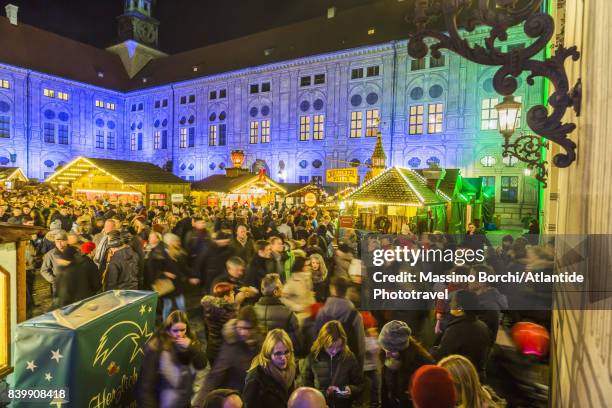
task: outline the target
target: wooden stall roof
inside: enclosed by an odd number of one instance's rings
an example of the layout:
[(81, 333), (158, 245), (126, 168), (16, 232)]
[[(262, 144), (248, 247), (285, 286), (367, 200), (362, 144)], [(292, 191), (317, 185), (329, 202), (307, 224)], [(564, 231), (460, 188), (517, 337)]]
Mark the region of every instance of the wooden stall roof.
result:
[(287, 191), (286, 197), (294, 197), (299, 196), (306, 193), (310, 191), (315, 192), (324, 192), (325, 194), (332, 195), (334, 194), (333, 188), (326, 186), (320, 186), (312, 183), (308, 184), (300, 183), (283, 183), (279, 184)]
[(425, 178), (412, 169), (395, 166), (387, 169), (382, 173), (365, 183), (347, 196), (345, 200), (352, 201), (363, 204), (395, 205), (396, 206), (426, 206), (444, 204), (451, 199), (439, 190), (434, 192), (427, 186)]
[(19, 167), (0, 167), (0, 181), (10, 180), (16, 176), (22, 176), (19, 178), (27, 182), (29, 180), (27, 177)]
[(251, 173), (247, 173), (234, 177), (229, 177), (226, 175), (213, 175), (198, 181), (191, 183), (191, 191), (203, 191), (223, 193), (235, 193), (241, 188), (262, 180), (280, 193), (286, 193), (286, 189), (268, 177)]
[(21, 241), (30, 239), (31, 235), (35, 234), (41, 231), (45, 231), (46, 229), (41, 227), (29, 226), (0, 222), (0, 243)]
[(71, 183), (92, 170), (97, 169), (110, 176), (120, 183), (131, 184), (186, 184), (190, 183), (170, 173), (151, 163), (97, 158), (90, 158), (79, 156), (71, 162), (60, 168), (45, 181), (53, 183), (58, 183), (57, 176), (66, 174)]
[[(438, 189), (447, 196), (453, 198), (457, 184), (461, 179), (460, 174), (460, 169), (450, 169), (446, 168), (445, 170), (446, 172), (443, 179), (440, 182)], [(423, 177), (423, 173), (424, 169), (415, 169), (416, 172)]]

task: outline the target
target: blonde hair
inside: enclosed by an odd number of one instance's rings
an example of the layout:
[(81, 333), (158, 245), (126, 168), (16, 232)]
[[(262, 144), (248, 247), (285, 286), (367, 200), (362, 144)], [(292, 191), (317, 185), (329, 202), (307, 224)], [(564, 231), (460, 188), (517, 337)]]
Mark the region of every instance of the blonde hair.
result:
[(319, 269), (321, 273), (321, 279), (323, 280), (327, 279), (328, 272), (327, 267), (322, 256), (317, 253), (315, 253), (309, 256), (310, 260), (316, 259), (319, 263)]
[(294, 355), (294, 350), (292, 342), (287, 333), (282, 329), (274, 329), (267, 333), (267, 335), (263, 343), (259, 354), (254, 357), (251, 364), (250, 369), (260, 366), (267, 369), (269, 363), (270, 363), (273, 350), (277, 343), (280, 342), (284, 345), (290, 353), (287, 358), (290, 366), (295, 366)]
[(173, 260), (177, 260), (181, 256), (185, 255), (185, 251), (181, 248), (181, 241), (180, 237), (175, 234), (171, 233), (167, 233), (163, 235), (163, 241), (166, 246), (168, 254)]
[(324, 324), (320, 330), (316, 340), (314, 342), (311, 351), (317, 359), (321, 351), (329, 347), (338, 340), (342, 340), (343, 346), (343, 353), (350, 352), (347, 342), (347, 336), (340, 322), (335, 319)]
[(485, 387), (481, 385), (477, 372), (473, 364), (466, 357), (459, 355), (451, 355), (442, 359), (437, 365), (450, 371), (460, 403), (459, 408), (478, 408), (484, 406), (491, 408), (497, 408), (505, 406), (505, 403), (501, 405), (493, 400), (491, 393)]

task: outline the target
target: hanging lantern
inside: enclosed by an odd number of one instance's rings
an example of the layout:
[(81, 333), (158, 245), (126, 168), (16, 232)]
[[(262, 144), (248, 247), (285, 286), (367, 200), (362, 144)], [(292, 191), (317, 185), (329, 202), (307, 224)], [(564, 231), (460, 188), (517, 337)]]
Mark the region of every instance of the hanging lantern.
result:
[(245, 156), (243, 151), (241, 150), (232, 150), (231, 153), (231, 160), (234, 168), (242, 168), (244, 161)]

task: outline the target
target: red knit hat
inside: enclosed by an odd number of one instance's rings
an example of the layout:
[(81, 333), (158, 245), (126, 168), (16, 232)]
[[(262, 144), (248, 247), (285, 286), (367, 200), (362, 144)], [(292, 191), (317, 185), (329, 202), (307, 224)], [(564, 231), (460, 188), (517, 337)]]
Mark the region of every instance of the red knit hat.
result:
[(88, 254), (94, 251), (96, 247), (96, 246), (93, 242), (89, 241), (87, 241), (80, 246), (80, 250), (82, 254)]
[(415, 406), (419, 408), (453, 408), (456, 402), (456, 398), (454, 384), (449, 371), (445, 368), (433, 365), (422, 365), (414, 374), (412, 378), (411, 389), (410, 393)]

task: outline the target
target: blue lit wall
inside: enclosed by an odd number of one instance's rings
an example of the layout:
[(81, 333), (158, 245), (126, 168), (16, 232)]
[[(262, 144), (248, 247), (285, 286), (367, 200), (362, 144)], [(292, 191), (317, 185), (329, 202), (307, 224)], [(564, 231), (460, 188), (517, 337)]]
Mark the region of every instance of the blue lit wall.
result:
[[(533, 177), (524, 177), (522, 165), (508, 167), (502, 163), (499, 132), (481, 129), (482, 99), (497, 97), (490, 83), (495, 69), (470, 63), (452, 53), (446, 53), (444, 66), (432, 68), (428, 57), (424, 69), (414, 70), (404, 40), (266, 65), (128, 93), (121, 93), (0, 64), (0, 78), (10, 81), (9, 89), (0, 88), (0, 135), (3, 125), (9, 128), (10, 138), (0, 137), (0, 165), (15, 165), (23, 168), (29, 176), (41, 179), (60, 165), (79, 155), (145, 161), (161, 165), (173, 159), (175, 175), (195, 181), (213, 174), (222, 174), (232, 149), (244, 149), (249, 167), (258, 159), (264, 160), (272, 178), (290, 183), (324, 176), (326, 168), (347, 166), (344, 162), (355, 160), (367, 163), (373, 149), (376, 137), (349, 138), (352, 111), (363, 111), (362, 125), (365, 133), (367, 110), (379, 108), (384, 147), (390, 164), (425, 168), (428, 161), (438, 161), (442, 167), (460, 167), (465, 177), (494, 176), (499, 199), (501, 175), (519, 177), (518, 203), (498, 203), (498, 212), (514, 222), (527, 212), (535, 213), (537, 190)], [(529, 88), (523, 78), (516, 94), (524, 103), (523, 116), (528, 108), (542, 101), (541, 81)], [(412, 105), (425, 105), (425, 127), (421, 135), (409, 135), (409, 110)], [(442, 133), (427, 133), (427, 105), (440, 102), (443, 107)], [(250, 143), (250, 121), (270, 123), (270, 143)], [(226, 146), (209, 146), (209, 125), (217, 125), (217, 143), (221, 124), (225, 127)], [(324, 114), (324, 140), (312, 140), (313, 117)], [(303, 114), (311, 116), (309, 141), (299, 141), (300, 118)], [(300, 86), (300, 77), (325, 74), (325, 83)], [(527, 42), (521, 29), (510, 32), (510, 46)], [(69, 94), (68, 101), (44, 96), (44, 88)], [(270, 82), (270, 91), (251, 93), (249, 85)], [(473, 42), (483, 41), (486, 31), (476, 31), (468, 37)], [(350, 79), (353, 68), (364, 68), (364, 79)], [(379, 66), (379, 76), (366, 77), (366, 69), (372, 66)], [(485, 156), (494, 157), (496, 164), (486, 168), (480, 161)], [(68, 144), (58, 144), (60, 125), (64, 136), (68, 132)], [(55, 133), (54, 143), (44, 142), (52, 126)], [(113, 150), (108, 148), (108, 135), (115, 138)], [(216, 91), (217, 99), (210, 100), (210, 91)], [(115, 110), (107, 109), (107, 103), (115, 103)], [(222, 89), (226, 91), (225, 98), (218, 97)], [(96, 107), (96, 100), (103, 102), (104, 107)], [(520, 128), (527, 130), (523, 117)]]

